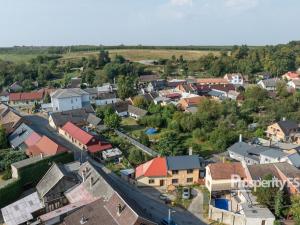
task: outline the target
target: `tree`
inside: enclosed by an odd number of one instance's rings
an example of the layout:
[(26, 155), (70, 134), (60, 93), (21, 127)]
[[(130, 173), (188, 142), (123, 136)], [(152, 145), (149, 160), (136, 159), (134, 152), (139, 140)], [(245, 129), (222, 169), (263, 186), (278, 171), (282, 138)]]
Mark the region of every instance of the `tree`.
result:
[(49, 93), (46, 93), (45, 97), (44, 95), (44, 103), (51, 103), (51, 98)]
[[(269, 208), (274, 208), (275, 202), (275, 198), (276, 194), (278, 191), (279, 190), (278, 187), (271, 186), (272, 182), (271, 183), (273, 176), (274, 175), (270, 174), (263, 177), (262, 182), (265, 182), (270, 181), (270, 186), (268, 187), (263, 186), (259, 187), (257, 187), (255, 193), (254, 191), (254, 195), (257, 197), (257, 201), (261, 204)], [(278, 206), (280, 206), (279, 203)]]
[(146, 146), (149, 146), (150, 144), (149, 138), (147, 134), (146, 135), (144, 131), (140, 131), (139, 139), (142, 144)]
[(121, 64), (125, 63), (126, 59), (121, 55), (116, 55), (114, 61), (116, 63)]
[(117, 83), (118, 90), (117, 91), (119, 97), (124, 100), (125, 99), (129, 97), (134, 96), (136, 91), (135, 88), (135, 83), (134, 79), (130, 76), (126, 76), (120, 75), (122, 76), (119, 76)]
[(1, 124), (0, 127), (0, 149), (4, 149), (7, 148), (8, 145), (7, 140), (6, 133), (4, 128)]
[(176, 132), (172, 131), (168, 131), (164, 133), (163, 133), (160, 138), (157, 144), (157, 149), (159, 149), (161, 155), (166, 156), (170, 156), (183, 155), (187, 153), (187, 149), (186, 148), (183, 144), (183, 140), (181, 135)]
[(300, 196), (298, 195), (294, 195), (292, 198), (292, 204), (290, 210), (291, 214), (293, 215), (293, 219), (294, 219), (296, 225), (300, 225)]
[(144, 98), (146, 97), (141, 96), (137, 96), (135, 97), (134, 97), (133, 101), (133, 105), (140, 108), (147, 109), (149, 104), (149, 102)]
[(283, 192), (282, 190), (278, 190), (275, 197), (275, 207), (274, 205), (275, 210), (275, 214), (277, 218), (280, 218), (282, 214), (283, 206)]
[(133, 165), (136, 166), (142, 163), (143, 163), (144, 159), (144, 155), (143, 154), (139, 149), (133, 148), (132, 150), (131, 148), (129, 154), (128, 159), (131, 164), (135, 164)]
[(104, 124), (109, 128), (116, 129), (120, 127), (121, 122), (121, 118), (115, 113), (111, 114), (105, 115), (104, 120)]
[(101, 50), (98, 57), (98, 67), (102, 67), (104, 66), (111, 61), (110, 57), (109, 56), (109, 52), (107, 51)]
[(86, 69), (85, 69), (82, 74), (82, 81), (83, 83), (87, 83), (88, 85), (92, 85), (95, 79), (96, 75), (94, 69), (90, 68)]

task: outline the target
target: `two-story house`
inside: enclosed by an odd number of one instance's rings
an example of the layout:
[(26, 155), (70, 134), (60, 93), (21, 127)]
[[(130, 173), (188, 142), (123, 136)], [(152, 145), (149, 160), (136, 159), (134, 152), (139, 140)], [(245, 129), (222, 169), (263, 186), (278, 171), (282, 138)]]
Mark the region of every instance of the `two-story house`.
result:
[(200, 157), (196, 156), (171, 156), (169, 157), (158, 157), (151, 160), (141, 165), (136, 168), (136, 176), (137, 184), (140, 186), (164, 187), (169, 190), (173, 190), (177, 186), (181, 185), (182, 186), (191, 185), (197, 183), (201, 178), (200, 174), (202, 169), (204, 169), (204, 163)]
[(299, 133), (299, 126), (297, 122), (290, 120), (288, 120), (284, 119), (280, 121), (272, 124), (267, 127), (266, 134), (269, 139), (276, 141), (289, 142), (293, 142), (293, 137), (295, 137), (295, 135)]
[(79, 88), (72, 88), (70, 89), (59, 89), (52, 93), (51, 94), (51, 101), (52, 111), (55, 112), (68, 111), (66, 110), (78, 109), (82, 108), (90, 103), (90, 100), (89, 93)]
[(233, 73), (231, 74), (227, 74), (224, 76), (224, 80), (225, 78), (230, 84), (239, 85), (243, 85), (244, 81), (242, 74), (238, 73)]

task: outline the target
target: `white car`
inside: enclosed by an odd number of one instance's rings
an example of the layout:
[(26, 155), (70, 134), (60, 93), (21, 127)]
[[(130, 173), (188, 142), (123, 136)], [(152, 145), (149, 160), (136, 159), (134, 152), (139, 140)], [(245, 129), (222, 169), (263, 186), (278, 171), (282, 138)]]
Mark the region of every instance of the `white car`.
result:
[(182, 199), (190, 199), (191, 195), (191, 192), (189, 187), (184, 187), (183, 190), (182, 195)]

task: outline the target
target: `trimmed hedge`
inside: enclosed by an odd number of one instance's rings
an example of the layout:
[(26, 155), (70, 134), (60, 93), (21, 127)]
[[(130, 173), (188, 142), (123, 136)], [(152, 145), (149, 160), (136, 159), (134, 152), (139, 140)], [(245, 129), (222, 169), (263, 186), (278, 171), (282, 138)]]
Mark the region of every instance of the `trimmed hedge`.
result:
[(74, 157), (73, 153), (66, 152), (46, 158), (31, 165), (26, 166), (19, 170), (19, 178), (13, 182), (6, 185), (0, 189), (0, 208), (1, 208), (15, 201), (19, 198), (23, 191), (24, 186), (35, 186), (44, 175), (53, 163), (53, 162), (60, 163), (68, 163), (74, 161)]

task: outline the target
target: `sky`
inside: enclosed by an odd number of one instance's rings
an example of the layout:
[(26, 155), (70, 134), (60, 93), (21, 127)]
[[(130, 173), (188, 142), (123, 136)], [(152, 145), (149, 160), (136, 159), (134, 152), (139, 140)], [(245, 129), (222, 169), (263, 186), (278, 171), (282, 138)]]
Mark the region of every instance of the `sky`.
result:
[(83, 45), (87, 44), (100, 45), (140, 45), (230, 45), (237, 44), (260, 45), (286, 43), (292, 40), (300, 40), (300, 19), (299, 15), (300, 0), (0, 0), (0, 46), (4, 47), (17, 45), (38, 46), (63, 45)]

